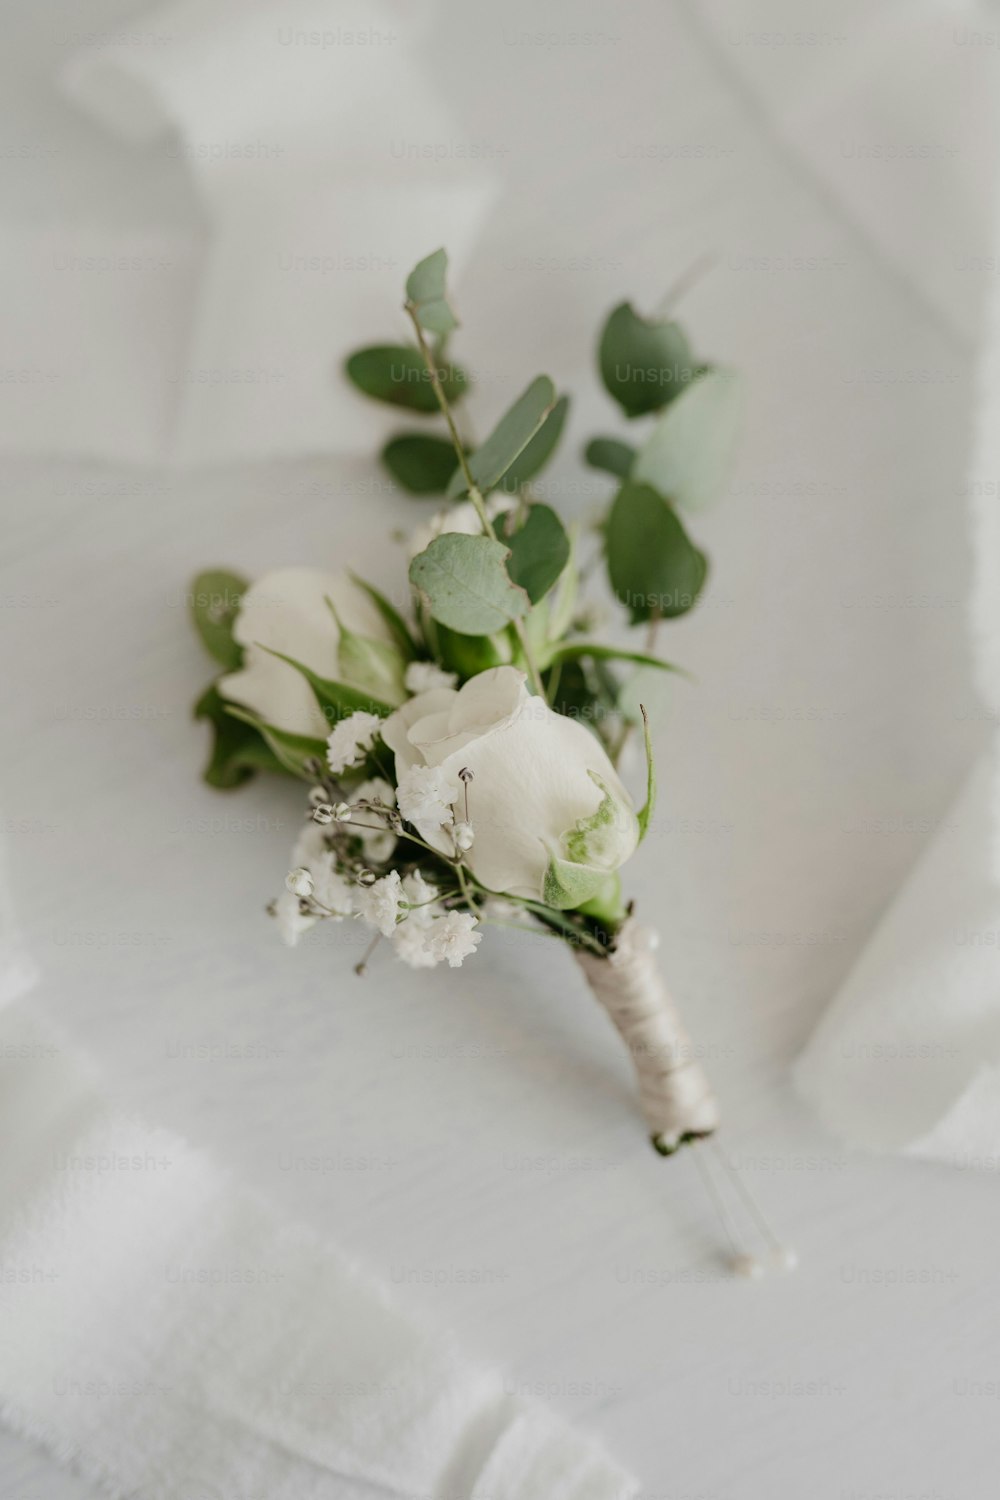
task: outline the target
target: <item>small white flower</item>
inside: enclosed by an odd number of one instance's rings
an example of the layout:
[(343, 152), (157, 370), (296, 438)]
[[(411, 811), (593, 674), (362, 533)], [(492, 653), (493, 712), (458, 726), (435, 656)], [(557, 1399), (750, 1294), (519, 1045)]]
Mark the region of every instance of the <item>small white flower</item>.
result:
[(312, 820), (305, 823), (300, 832), (293, 849), (291, 859), (293, 867), (304, 866), (311, 871), (315, 863), (327, 850), (325, 838), (321, 828)]
[(313, 877), (307, 868), (301, 866), (290, 871), (285, 877), (285, 886), (287, 891), (298, 897), (308, 897), (313, 894), (314, 886)]
[(453, 830), (453, 835), (457, 849), (461, 851), (467, 851), (473, 846), (475, 835), (471, 823), (464, 821), (456, 823)]
[(440, 961), (431, 950), (428, 939), (428, 923), (416, 920), (418, 914), (414, 913), (397, 927), (392, 936), (392, 941), (397, 957), (414, 969), (435, 968)]
[[(397, 839), (385, 820), (385, 813), (376, 808), (355, 808), (360, 814), (362, 823), (377, 823), (378, 827), (355, 825), (354, 831), (362, 842), (366, 857), (376, 864), (383, 864), (390, 859), (396, 847)], [(395, 790), (389, 782), (381, 778), (373, 778), (362, 783), (352, 794), (356, 802), (381, 803), (383, 808), (387, 810), (395, 808), (396, 798)]]
[[(396, 795), (395, 790), (389, 782), (382, 778), (372, 778), (361, 783), (354, 791), (352, 795), (355, 802), (380, 802), (385, 809), (395, 808), (396, 803)], [(363, 834), (364, 830), (359, 830), (359, 834)]]
[(351, 821), (353, 814), (351, 806), (345, 802), (340, 802), (335, 805), (332, 810), (333, 821), (340, 822), (347, 822)]
[(405, 902), (413, 909), (406, 919), (413, 923), (423, 924), (431, 920), (434, 914), (434, 908), (431, 903), (435, 902), (439, 893), (438, 888), (427, 882), (420, 871), (416, 870), (402, 878), (402, 886)]
[(461, 966), (463, 959), (473, 954), (481, 941), (482, 934), (476, 931), (476, 918), (468, 912), (450, 912), (443, 917), (436, 919), (425, 929), (428, 949), (437, 961), (446, 961), (452, 968)]
[(458, 787), (452, 778), (439, 766), (416, 765), (409, 768), (400, 777), (397, 793), (398, 806), (403, 817), (423, 833), (425, 829), (433, 831), (453, 823), (452, 804), (458, 797)]
[(273, 904), (273, 914), (277, 920), (280, 934), (287, 946), (292, 947), (296, 945), (301, 934), (308, 930), (315, 924), (316, 918), (301, 912), (299, 898), (290, 891), (284, 891)]
[(351, 766), (358, 764), (371, 748), (380, 730), (382, 720), (377, 715), (360, 710), (337, 722), (327, 740), (327, 761), (332, 774), (338, 775)]
[(446, 671), (431, 662), (415, 662), (410, 663), (406, 668), (404, 676), (404, 686), (413, 695), (438, 688), (452, 688), (456, 686), (458, 678), (456, 673)]
[(391, 937), (396, 927), (402, 893), (400, 874), (394, 870), (367, 887), (362, 888), (357, 897), (358, 912), (369, 925), (377, 927), (384, 937)]
[(354, 910), (354, 897), (355, 887), (338, 871), (334, 854), (327, 852), (316, 861), (312, 868), (314, 883), (314, 898), (322, 907), (340, 917), (351, 915)]

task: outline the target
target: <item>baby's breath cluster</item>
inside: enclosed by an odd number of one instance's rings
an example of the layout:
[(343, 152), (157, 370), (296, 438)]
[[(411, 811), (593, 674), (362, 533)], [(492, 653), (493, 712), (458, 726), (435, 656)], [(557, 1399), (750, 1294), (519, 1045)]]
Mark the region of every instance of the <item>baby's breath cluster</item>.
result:
[[(358, 920), (391, 944), (397, 957), (413, 968), (432, 968), (443, 962), (455, 968), (474, 953), (481, 939), (478, 912), (457, 868), (459, 859), (473, 842), (471, 823), (455, 824), (451, 806), (444, 799), (444, 782), (435, 793), (411, 790), (412, 774), (397, 788), (383, 776), (364, 777), (348, 789), (345, 776), (355, 775), (372, 759), (379, 761), (380, 717), (358, 710), (340, 721), (327, 737), (325, 766), (315, 761), (311, 768), (319, 778), (309, 791), (310, 813), (293, 849), (284, 891), (270, 906), (284, 941), (291, 947), (320, 920)], [(418, 830), (421, 823), (440, 829), (452, 826), (455, 861), (424, 845)]]

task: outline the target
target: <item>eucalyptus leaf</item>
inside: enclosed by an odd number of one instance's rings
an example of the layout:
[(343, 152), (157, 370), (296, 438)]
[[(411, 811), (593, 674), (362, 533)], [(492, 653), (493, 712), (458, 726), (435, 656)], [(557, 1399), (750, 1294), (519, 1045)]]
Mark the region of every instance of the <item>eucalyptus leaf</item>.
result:
[(446, 335), (458, 326), (458, 320), (448, 303), (446, 294), (447, 254), (442, 247), (419, 262), (407, 279), (406, 288), (407, 299), (423, 328), (435, 335)]
[(696, 361), (682, 327), (673, 321), (648, 320), (640, 316), (627, 301), (615, 308), (607, 319), (599, 344), (599, 362), (601, 377), (609, 393), (630, 419), (659, 410), (680, 394), (697, 372)]
[(678, 516), (654, 488), (629, 479), (621, 488), (612, 507), (607, 526), (606, 545), (609, 576), (612, 587), (621, 603), (629, 610), (632, 623), (682, 615), (696, 604), (707, 574), (707, 558), (690, 541)]
[(220, 790), (232, 790), (242, 785), (259, 770), (280, 772), (285, 768), (254, 727), (238, 722), (227, 711), (229, 706), (221, 696), (213, 682), (204, 692), (195, 705), (193, 712), (196, 719), (209, 721), (212, 731), (212, 746), (209, 759), (202, 774), (206, 783)]
[[(345, 369), (347, 376), (358, 389), (371, 398), (421, 414), (437, 413), (439, 408), (431, 380), (422, 355), (418, 349), (405, 345), (377, 345), (358, 350), (346, 360)], [(468, 375), (459, 366), (448, 364), (440, 367), (437, 373), (447, 401), (452, 405), (458, 402), (469, 388)]]
[(585, 461), (592, 467), (622, 479), (627, 478), (630, 472), (636, 451), (632, 446), (620, 440), (606, 437), (598, 437), (589, 442), (585, 451)]
[(640, 449), (632, 472), (634, 479), (646, 481), (685, 510), (699, 511), (720, 498), (728, 481), (743, 419), (744, 391), (742, 380), (735, 370), (712, 368), (705, 371), (661, 414), (644, 446)]
[[(538, 376), (527, 388), (505, 414), (489, 436), (468, 460), (469, 468), (476, 486), (483, 495), (496, 488), (528, 446), (557, 404), (554, 387), (549, 376)], [(464, 476), (459, 469), (448, 486), (448, 498), (457, 499), (469, 491)]]
[(242, 597), (249, 585), (242, 576), (223, 569), (211, 569), (200, 572), (193, 581), (189, 595), (189, 604), (193, 623), (205, 647), (226, 671), (235, 671), (242, 665), (242, 648), (233, 636), (233, 628)]
[(372, 696), (364, 691), (341, 682), (320, 677), (304, 664), (285, 654), (267, 647), (261, 647), (296, 669), (310, 685), (319, 708), (331, 727), (342, 719), (359, 710), (385, 717), (393, 711), (393, 705)]
[(570, 542), (559, 516), (546, 504), (532, 504), (527, 509), (527, 518), (513, 531), (511, 525), (516, 525), (518, 517), (512, 512), (503, 533), (503, 539), (510, 548), (510, 555), (507, 561), (507, 572), (512, 582), (523, 588), (533, 604), (537, 604), (557, 582), (570, 557)]
[(569, 407), (569, 398), (563, 395), (557, 401), (533, 437), (503, 476), (500, 487), (510, 493), (516, 493), (548, 463), (562, 435)]
[(382, 451), (381, 459), (395, 480), (409, 493), (422, 496), (444, 494), (457, 465), (455, 450), (448, 440), (421, 434), (399, 435), (388, 442)]
[(434, 619), (462, 635), (491, 635), (526, 614), (530, 606), (528, 594), (510, 581), (505, 565), (509, 550), (499, 542), (484, 536), (446, 533), (433, 540), (428, 548), (412, 560), (409, 571), (410, 580), (421, 595)]
[(312, 760), (324, 762), (326, 746), (322, 740), (297, 734), (266, 723), (241, 705), (227, 703), (225, 707), (229, 718), (255, 730), (263, 742), (263, 746), (271, 755), (277, 768), (306, 779), (311, 779), (311, 772), (306, 768)]

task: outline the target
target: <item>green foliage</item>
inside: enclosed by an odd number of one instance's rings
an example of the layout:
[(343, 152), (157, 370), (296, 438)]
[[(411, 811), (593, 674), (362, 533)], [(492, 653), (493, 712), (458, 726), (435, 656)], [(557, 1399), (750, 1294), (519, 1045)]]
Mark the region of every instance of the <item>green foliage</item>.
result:
[(485, 536), (446, 533), (433, 540), (427, 549), (412, 560), (409, 572), (410, 580), (419, 592), (433, 618), (459, 634), (476, 636), (492, 634), (528, 613), (529, 601), (526, 592), (511, 582), (505, 566), (510, 551), (499, 542)]
[(521, 524), (517, 512), (511, 512), (503, 529), (503, 540), (511, 549), (507, 562), (507, 572), (511, 580), (525, 590), (532, 604), (538, 603), (557, 582), (570, 557), (570, 542), (559, 516), (546, 504), (534, 504), (527, 507), (526, 517)]
[(660, 416), (632, 468), (632, 477), (648, 483), (679, 506), (690, 511), (702, 510), (721, 496), (727, 484), (742, 424), (744, 401), (743, 382), (735, 371), (715, 367), (702, 372)]
[(509, 493), (516, 493), (538, 473), (542, 470), (552, 456), (563, 432), (569, 408), (569, 398), (563, 395), (556, 402), (534, 435), (504, 474), (499, 486)]
[(627, 478), (630, 472), (636, 451), (632, 446), (618, 439), (605, 437), (591, 439), (585, 450), (585, 461), (592, 467), (622, 479)]
[(561, 911), (578, 909), (593, 898), (603, 889), (608, 877), (608, 871), (588, 867), (551, 854), (543, 883), (542, 899), (545, 905)]
[(189, 597), (189, 603), (193, 624), (207, 650), (226, 671), (236, 671), (242, 663), (242, 649), (233, 636), (233, 628), (242, 597), (249, 584), (242, 576), (223, 569), (211, 569), (200, 572), (193, 581)]
[(281, 771), (285, 768), (256, 729), (232, 716), (213, 682), (195, 703), (193, 712), (195, 719), (207, 721), (211, 725), (212, 741), (210, 756), (202, 774), (206, 784), (220, 790), (232, 790), (242, 785), (259, 770)]
[[(404, 345), (377, 345), (358, 350), (347, 359), (345, 369), (347, 376), (358, 389), (371, 398), (421, 414), (433, 414), (440, 410), (423, 356), (417, 348)], [(464, 370), (452, 363), (438, 368), (438, 377), (449, 404), (456, 404), (469, 388), (469, 379)]]
[(487, 669), (509, 663), (510, 651), (504, 652), (493, 636), (460, 634), (437, 622), (431, 622), (434, 631), (437, 657), (444, 670), (456, 672), (463, 681)]
[(225, 703), (227, 716), (233, 721), (249, 727), (254, 731), (262, 750), (270, 754), (273, 764), (268, 768), (285, 771), (301, 778), (311, 779), (311, 773), (306, 769), (311, 760), (325, 761), (325, 745), (322, 740), (280, 729), (266, 723), (251, 711), (235, 703)]
[[(557, 399), (551, 378), (539, 375), (527, 388), (505, 414), (489, 436), (468, 460), (469, 470), (478, 489), (485, 496), (502, 482), (557, 405)], [(463, 472), (458, 470), (449, 485), (448, 498), (457, 499), (469, 491)]]
[(296, 669), (310, 685), (317, 704), (330, 726), (360, 709), (386, 718), (394, 706), (362, 690), (338, 681), (322, 678), (304, 664), (281, 652), (264, 647), (271, 654)]
[(413, 659), (418, 653), (418, 648), (410, 629), (403, 617), (383, 594), (368, 582), (349, 571), (349, 575), (353, 583), (365, 592), (375, 606), (390, 631), (401, 654), (408, 660)]
[(407, 434), (391, 439), (382, 450), (382, 461), (399, 485), (412, 494), (423, 496), (444, 494), (457, 466), (456, 453), (450, 441), (422, 434)]
[(649, 720), (645, 707), (640, 705), (643, 723), (644, 743), (647, 771), (647, 792), (646, 801), (638, 815), (640, 843), (645, 839), (655, 808), (657, 791), (655, 769)]
[(681, 668), (660, 658), (644, 653), (587, 641), (572, 641), (552, 648), (550, 652), (550, 663), (567, 661), (585, 657), (595, 661), (624, 661), (637, 665), (670, 672), (681, 672)]
[(620, 602), (629, 610), (632, 624), (656, 618), (672, 618), (688, 612), (698, 600), (707, 572), (707, 558), (691, 542), (674, 510), (651, 486), (627, 480), (618, 492), (608, 521), (606, 543), (609, 579)]
[(419, 262), (407, 279), (406, 288), (407, 299), (422, 328), (434, 335), (445, 336), (458, 326), (458, 320), (448, 303), (446, 294), (447, 254), (442, 247)]
[(673, 321), (642, 318), (627, 301), (615, 308), (606, 321), (599, 344), (599, 366), (602, 379), (609, 393), (629, 419), (659, 410), (680, 394), (697, 372), (694, 356), (683, 330)]

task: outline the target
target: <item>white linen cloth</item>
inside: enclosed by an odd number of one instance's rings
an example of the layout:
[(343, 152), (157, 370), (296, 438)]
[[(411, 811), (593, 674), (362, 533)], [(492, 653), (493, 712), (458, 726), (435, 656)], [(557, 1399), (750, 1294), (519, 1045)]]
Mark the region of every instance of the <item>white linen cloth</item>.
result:
[(41, 238), (37, 227), (9, 226), (0, 241), (0, 265), (8, 292), (4, 315), (5, 366), (24, 371), (0, 414), (0, 443), (23, 450), (80, 452), (134, 461), (162, 458), (206, 462), (328, 451), (371, 451), (386, 424), (376, 405), (346, 390), (338, 368), (352, 348), (405, 335), (400, 292), (406, 273), (422, 256), (446, 243), (458, 272), (495, 190), (489, 167), (465, 140), (421, 70), (418, 37), (424, 23), (411, 7), (302, 0), (181, 0), (143, 13), (116, 43), (83, 50), (63, 75), (68, 97), (137, 151), (159, 144), (188, 168), (207, 226), (207, 245), (193, 232), (50, 224)]
[[(208, 1158), (172, 1134), (117, 1112), (102, 1098), (90, 1067), (42, 1017), (15, 1003), (0, 1011), (0, 1137), (12, 1145), (0, 1159), (0, 1410), (4, 1421), (116, 1495), (136, 1500), (260, 1500), (366, 1500), (377, 1495), (449, 1500), (625, 1500), (636, 1488), (600, 1449), (535, 1404), (508, 1391), (501, 1376), (481, 1370), (395, 1305), (380, 1284), (307, 1227), (280, 1221), (264, 1202), (237, 1188)], [(10, 939), (0, 996), (15, 1001), (31, 977)]]
[[(796, 1084), (832, 1129), (856, 1144), (969, 1167), (1000, 1170), (1000, 734), (995, 734), (991, 750), (970, 776), (947, 819), (896, 898), (795, 1067)], [(1000, 407), (1000, 294), (993, 292), (986, 330), (974, 444), (968, 477), (970, 538), (976, 569), (970, 616), (976, 682), (982, 698), (982, 719), (995, 725), (1000, 717)], [(992, 255), (1000, 256), (1000, 232), (994, 234)]]

